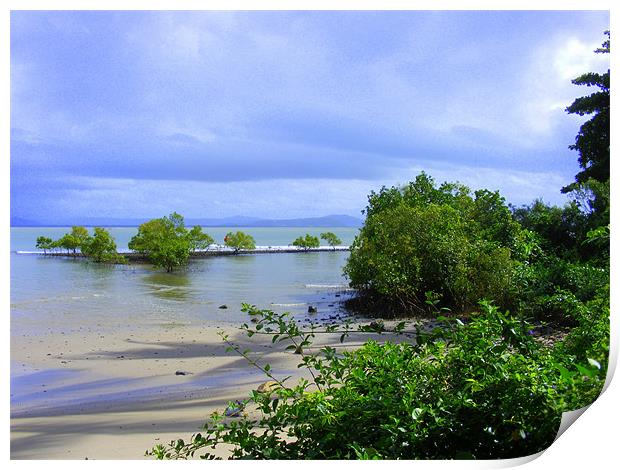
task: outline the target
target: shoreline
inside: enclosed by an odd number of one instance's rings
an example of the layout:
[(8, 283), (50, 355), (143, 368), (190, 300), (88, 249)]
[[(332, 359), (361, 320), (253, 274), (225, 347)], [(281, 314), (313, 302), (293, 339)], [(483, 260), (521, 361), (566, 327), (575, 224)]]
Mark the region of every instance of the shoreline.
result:
[[(33, 336), (13, 338), (11, 342), (11, 459), (145, 459), (144, 452), (158, 443), (165, 443), (178, 438), (188, 439), (201, 428), (212, 411), (223, 411), (229, 401), (247, 398), (250, 392), (269, 379), (236, 353), (226, 351), (227, 346), (217, 332), (228, 334), (233, 342), (251, 350), (253, 357), (270, 364), (274, 375), (281, 377), (309, 378), (306, 370), (296, 368), (302, 357), (284, 349), (287, 343), (272, 344), (270, 336), (256, 335), (250, 338), (236, 325), (216, 326), (206, 323), (186, 324), (172, 328), (161, 325), (145, 325), (130, 331), (101, 334), (96, 331), (63, 335)], [(342, 349), (356, 348), (368, 339), (389, 340), (394, 335), (352, 332), (342, 345), (339, 341), (340, 334), (318, 334), (309, 352), (315, 352), (327, 345)], [(360, 318), (353, 323), (365, 324), (369, 320)]]

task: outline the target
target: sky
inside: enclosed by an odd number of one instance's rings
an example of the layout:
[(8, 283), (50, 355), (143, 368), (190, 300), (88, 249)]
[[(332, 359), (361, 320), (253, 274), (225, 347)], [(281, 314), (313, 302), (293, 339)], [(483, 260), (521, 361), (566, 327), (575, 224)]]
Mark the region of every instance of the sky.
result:
[(361, 217), (369, 191), (410, 181), (423, 170), (438, 182), (459, 181), (471, 187), (498, 190), (513, 205), (529, 204), (536, 198), (561, 206), (568, 198), (559, 191), (578, 173), (577, 153), (568, 149), (585, 118), (567, 114), (564, 109), (576, 98), (593, 91), (570, 83), (583, 72), (608, 70), (610, 56), (592, 53), (604, 40), (603, 31), (610, 28), (608, 11), (416, 11), (404, 12), (310, 11), (182, 12), (160, 11), (12, 11), (11, 16), (11, 216), (44, 223), (76, 222), (85, 217), (143, 218), (160, 217), (176, 211), (191, 219), (241, 215), (265, 218), (291, 218), (343, 214)]

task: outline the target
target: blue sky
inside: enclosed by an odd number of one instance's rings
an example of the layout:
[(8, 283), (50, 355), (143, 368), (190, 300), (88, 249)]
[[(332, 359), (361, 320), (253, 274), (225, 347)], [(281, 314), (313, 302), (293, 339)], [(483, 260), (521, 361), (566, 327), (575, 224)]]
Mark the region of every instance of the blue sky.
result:
[(609, 56), (594, 54), (610, 24), (608, 12), (561, 11), (437, 12), (214, 12), (14, 11), (11, 15), (11, 216), (46, 222), (79, 221), (80, 217), (159, 217), (175, 210), (190, 218), (244, 215), (271, 218), (286, 218), (340, 214), (359, 216), (369, 190), (410, 181), (423, 169), (438, 181), (458, 181), (475, 188), (499, 189), (509, 202), (520, 205), (539, 197), (550, 203), (563, 204), (567, 198), (558, 192), (578, 172), (576, 152), (567, 150), (584, 118), (566, 115), (564, 108), (589, 90), (572, 85), (569, 80), (586, 71), (607, 71)]

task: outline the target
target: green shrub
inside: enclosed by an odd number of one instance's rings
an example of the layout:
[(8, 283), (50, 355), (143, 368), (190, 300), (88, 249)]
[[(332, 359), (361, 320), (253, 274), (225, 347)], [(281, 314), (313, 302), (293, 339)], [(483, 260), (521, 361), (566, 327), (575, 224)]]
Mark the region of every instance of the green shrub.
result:
[[(277, 380), (268, 364), (261, 364), (226, 339), (230, 346), (281, 386), (271, 393), (253, 392), (245, 404), (248, 416), (227, 419), (220, 413), (214, 413), (202, 432), (187, 442), (180, 439), (167, 446), (158, 445), (146, 453), (161, 458), (188, 458), (198, 454), (203, 458), (216, 458), (209, 452), (221, 444), (232, 445), (231, 458), (274, 459), (351, 459), (364, 458), (409, 459), (508, 458), (528, 455), (545, 449), (554, 440), (560, 421), (561, 413), (596, 397), (604, 380), (606, 370), (594, 358), (586, 357), (582, 363), (562, 353), (543, 347), (528, 334), (528, 326), (500, 311), (489, 303), (482, 303), (480, 312), (468, 324), (444, 319), (446, 327), (429, 336), (418, 332), (415, 344), (368, 341), (357, 351), (341, 352), (328, 346), (316, 354), (302, 354), (299, 366), (309, 368), (313, 382), (303, 380), (289, 387), (286, 379)], [(245, 310), (256, 320), (254, 327), (243, 326), (250, 336), (267, 332), (274, 342), (288, 342), (290, 350), (309, 345), (317, 331), (303, 332), (288, 316), (246, 306)], [(341, 342), (350, 330), (347, 324), (341, 337)]]
[(492, 298), (502, 305), (508, 305), (513, 272), (513, 254), (521, 229), (513, 220), (509, 210), (498, 193), (478, 190), (472, 198), (468, 187), (445, 183), (437, 189), (431, 178), (422, 173), (415, 181), (402, 188), (382, 189), (379, 194), (370, 193), (365, 224), (351, 246), (351, 253), (344, 270), (352, 286), (368, 294), (381, 296), (385, 303), (398, 303), (405, 312), (422, 308), (424, 292), (431, 291), (440, 294), (446, 304), (462, 309), (472, 308), (482, 298)]
[(575, 259), (583, 249), (582, 244), (587, 228), (587, 217), (580, 209), (576, 202), (567, 203), (564, 207), (549, 206), (540, 200), (536, 200), (531, 205), (513, 209), (514, 218), (525, 228), (536, 232), (540, 237), (540, 243), (543, 249), (547, 252), (569, 257)]
[(608, 289), (609, 281), (609, 268), (599, 266), (590, 262), (570, 262), (549, 254), (542, 254), (531, 262), (516, 264), (514, 273), (512, 293), (514, 300), (514, 304), (519, 306), (516, 310), (533, 319), (549, 321), (570, 326), (575, 325), (575, 319), (572, 313), (573, 305), (589, 302), (599, 296), (601, 292)]

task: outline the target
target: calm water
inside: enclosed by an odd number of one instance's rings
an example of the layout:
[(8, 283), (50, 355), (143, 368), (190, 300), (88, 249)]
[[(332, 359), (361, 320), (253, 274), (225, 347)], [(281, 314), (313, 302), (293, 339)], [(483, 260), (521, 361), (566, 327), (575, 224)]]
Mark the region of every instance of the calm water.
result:
[[(306, 312), (309, 304), (318, 306), (321, 317), (338, 310), (338, 301), (346, 297), (347, 280), (342, 276), (342, 269), (349, 252), (287, 253), (229, 256), (192, 260), (187, 268), (169, 274), (145, 265), (108, 266), (98, 265), (87, 261), (19, 254), (14, 251), (34, 250), (37, 236), (44, 235), (57, 238), (71, 229), (65, 228), (11, 228), (11, 327), (13, 335), (79, 331), (86, 315), (90, 324), (95, 322), (100, 329), (131, 329), (140, 324), (165, 324), (202, 322), (219, 323), (239, 323), (248, 319), (239, 311), (242, 301), (278, 311), (290, 311), (301, 316)], [(352, 241), (358, 229), (343, 228), (234, 228), (251, 234), (259, 245), (285, 245), (306, 232), (317, 235), (325, 230), (335, 232), (347, 246)], [(127, 247), (128, 240), (136, 233), (137, 228), (110, 228), (120, 250)], [(230, 229), (218, 227), (203, 229), (219, 243)], [(218, 309), (224, 303), (229, 309)]]

